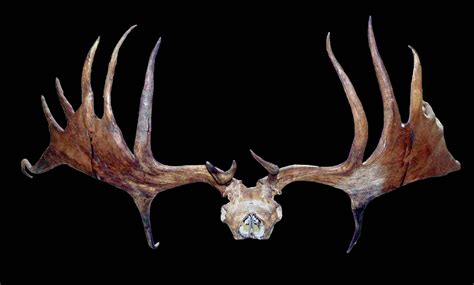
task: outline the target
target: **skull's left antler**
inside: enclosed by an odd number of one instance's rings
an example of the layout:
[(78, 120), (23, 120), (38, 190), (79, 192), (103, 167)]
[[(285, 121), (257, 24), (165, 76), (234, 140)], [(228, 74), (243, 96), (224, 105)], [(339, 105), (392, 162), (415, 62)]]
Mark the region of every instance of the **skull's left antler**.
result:
[(111, 89), (119, 50), (126, 37), (135, 26), (132, 26), (122, 37), (117, 44), (111, 57), (104, 87), (104, 114), (101, 119), (96, 116), (94, 110), (94, 98), (91, 85), (91, 70), (95, 52), (99, 43), (99, 39), (94, 43), (87, 56), (84, 64), (81, 83), (82, 89), (82, 104), (75, 112), (64, 95), (58, 79), (56, 85), (59, 100), (67, 119), (67, 125), (65, 130), (56, 122), (47, 105), (45, 99), (41, 97), (43, 110), (47, 120), (50, 133), (50, 144), (34, 166), (26, 159), (21, 160), (21, 167), (24, 174), (32, 178), (28, 171), (34, 174), (39, 174), (47, 171), (59, 165), (64, 164), (91, 176), (128, 192), (133, 198), (140, 212), (142, 219), (148, 243), (151, 248), (156, 248), (159, 244), (154, 242), (150, 219), (150, 207), (155, 196), (162, 191), (183, 185), (198, 182), (208, 183), (224, 193), (224, 185), (231, 181), (236, 170), (236, 164), (234, 160), (230, 171), (224, 172), (212, 166), (210, 174), (205, 165), (170, 166), (159, 163), (154, 159), (151, 148), (151, 119), (154, 84), (154, 68), (155, 60), (160, 44), (160, 39), (156, 44), (149, 58), (140, 104), (138, 121), (134, 147), (134, 154), (130, 151), (114, 118), (111, 105)]
[(355, 225), (355, 231), (348, 250), (350, 251), (359, 238), (364, 211), (369, 202), (376, 197), (415, 181), (431, 177), (442, 176), (460, 169), (460, 163), (451, 155), (446, 146), (443, 134), (443, 126), (435, 116), (431, 107), (422, 97), (422, 78), (420, 61), (416, 51), (410, 47), (414, 57), (414, 65), (411, 88), (410, 113), (408, 123), (402, 124), (390, 80), (377, 48), (372, 27), (371, 19), (369, 19), (368, 34), (370, 50), (383, 101), (384, 115), (384, 126), (377, 148), (367, 160), (363, 161), (368, 135), (367, 119), (361, 103), (350, 80), (334, 56), (330, 42), (330, 35), (328, 34), (326, 44), (327, 51), (342, 84), (351, 107), (354, 121), (355, 135), (349, 155), (346, 161), (336, 166), (330, 167), (322, 167), (307, 165), (293, 165), (281, 168), (264, 160), (252, 152), (255, 159), (269, 172), (268, 176), (262, 179), (262, 183), (268, 183), (278, 194), (289, 183), (297, 181), (306, 181), (322, 183), (345, 191), (350, 196)]

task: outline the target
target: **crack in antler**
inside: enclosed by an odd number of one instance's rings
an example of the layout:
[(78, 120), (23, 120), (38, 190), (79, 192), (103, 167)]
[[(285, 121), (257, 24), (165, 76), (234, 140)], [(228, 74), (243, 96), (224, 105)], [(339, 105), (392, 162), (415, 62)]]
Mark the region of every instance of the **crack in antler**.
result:
[(154, 84), (154, 66), (161, 39), (158, 40), (149, 58), (140, 105), (134, 149), (134, 154), (130, 151), (124, 140), (120, 129), (117, 125), (111, 108), (111, 90), (120, 47), (128, 35), (135, 26), (131, 26), (125, 33), (114, 48), (109, 65), (103, 92), (104, 102), (104, 110), (102, 119), (96, 116), (94, 110), (94, 97), (91, 84), (91, 73), (94, 56), (98, 46), (100, 38), (95, 41), (86, 58), (83, 69), (81, 82), (82, 96), (82, 103), (76, 113), (65, 97), (60, 82), (56, 78), (56, 85), (59, 101), (67, 119), (67, 126), (63, 131), (52, 115), (44, 97), (41, 97), (43, 109), (48, 123), (50, 134), (50, 144), (36, 164), (32, 166), (26, 158), (21, 161), (21, 167), (24, 174), (31, 178), (32, 177), (26, 170), (34, 174), (40, 174), (62, 164), (66, 164), (99, 180), (103, 181), (128, 192), (133, 198), (140, 212), (149, 246), (155, 249), (159, 244), (154, 242), (151, 228), (150, 217), (150, 207), (155, 196), (162, 191), (195, 182), (204, 182), (213, 186), (223, 193), (225, 184), (232, 180), (235, 172), (235, 162), (230, 172), (224, 172), (216, 177), (209, 174), (205, 166), (169, 166), (161, 164), (154, 159), (151, 149), (151, 119)]
[(415, 181), (431, 177), (441, 176), (460, 169), (460, 163), (454, 159), (447, 149), (443, 134), (443, 127), (434, 114), (429, 104), (422, 99), (421, 66), (417, 52), (412, 48), (414, 64), (411, 86), (409, 121), (402, 125), (391, 83), (376, 45), (371, 19), (369, 19), (368, 34), (370, 51), (383, 102), (384, 125), (379, 142), (375, 150), (367, 160), (363, 161), (368, 135), (368, 124), (363, 107), (349, 78), (335, 57), (331, 45), (329, 33), (326, 40), (326, 48), (330, 59), (338, 75), (351, 108), (354, 122), (354, 138), (347, 160), (337, 166), (323, 167), (308, 165), (292, 165), (281, 168), (265, 160), (251, 150), (251, 155), (269, 172), (268, 176), (260, 179), (255, 187), (248, 187), (234, 177), (238, 165), (233, 161), (229, 170), (225, 172), (208, 162), (204, 165), (188, 166), (168, 166), (155, 161), (151, 147), (151, 118), (154, 87), (154, 64), (160, 44), (159, 38), (149, 58), (140, 104), (136, 135), (133, 154), (128, 148), (113, 115), (111, 104), (111, 91), (119, 50), (126, 37), (135, 26), (131, 27), (118, 42), (111, 57), (104, 87), (104, 116), (98, 119), (94, 112), (94, 99), (91, 83), (91, 70), (95, 52), (99, 43), (98, 38), (87, 55), (82, 74), (82, 103), (76, 113), (65, 97), (60, 82), (56, 78), (56, 87), (59, 100), (67, 119), (67, 127), (62, 129), (52, 115), (43, 96), (40, 97), (50, 133), (50, 144), (33, 167), (27, 159), (21, 160), (21, 169), (26, 176), (32, 177), (26, 170), (34, 174), (43, 173), (61, 164), (66, 164), (80, 171), (128, 192), (133, 198), (140, 212), (149, 246), (156, 249), (158, 243), (154, 242), (150, 220), (150, 208), (154, 197), (162, 191), (195, 182), (206, 182), (218, 190), (231, 201), (221, 208), (221, 220), (228, 225), (236, 239), (252, 238), (257, 239), (266, 239), (270, 237), (274, 226), (282, 217), (282, 210), (274, 198), (288, 184), (297, 181), (307, 181), (325, 184), (343, 190), (350, 196), (355, 225), (354, 234), (348, 249), (348, 253), (360, 237), (364, 211), (370, 201), (383, 194)]
[[(383, 194), (415, 181), (431, 177), (441, 176), (460, 169), (460, 163), (454, 159), (447, 149), (443, 134), (443, 127), (432, 111), (428, 103), (423, 101), (422, 90), (421, 64), (418, 55), (414, 49), (410, 46), (414, 59), (414, 65), (411, 85), (410, 110), (409, 120), (406, 124), (402, 124), (397, 104), (388, 74), (378, 51), (373, 31), (371, 18), (369, 18), (368, 31), (369, 47), (383, 101), (384, 124), (381, 137), (375, 151), (364, 163), (363, 159), (368, 137), (368, 126), (366, 116), (361, 103), (349, 78), (335, 57), (331, 45), (329, 32), (326, 41), (326, 48), (330, 59), (338, 75), (351, 108), (354, 122), (354, 139), (347, 160), (339, 165), (330, 167), (322, 167), (307, 165), (293, 165), (281, 168), (277, 176), (262, 179), (262, 183), (268, 183), (278, 194), (289, 183), (297, 181), (307, 181), (325, 184), (342, 190), (349, 194), (355, 225), (353, 238), (348, 249), (350, 251), (359, 238), (365, 208), (371, 200)], [(267, 162), (252, 153), (256, 160), (266, 168)]]

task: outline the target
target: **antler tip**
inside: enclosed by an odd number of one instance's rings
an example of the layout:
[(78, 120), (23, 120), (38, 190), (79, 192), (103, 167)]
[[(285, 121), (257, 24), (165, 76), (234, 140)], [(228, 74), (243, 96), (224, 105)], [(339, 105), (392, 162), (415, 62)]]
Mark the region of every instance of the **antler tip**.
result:
[(455, 165), (456, 163), (457, 169), (455, 170), (460, 170), (461, 168), (461, 163), (457, 160), (455, 160)]
[(206, 161), (206, 167), (208, 171), (217, 183), (221, 185), (225, 185), (231, 182), (236, 172), (237, 168), (237, 164), (235, 160), (233, 160), (232, 164), (229, 170), (225, 171), (225, 172), (216, 167), (211, 163), (208, 161)]
[(206, 167), (208, 171), (212, 174), (214, 174), (218, 172), (216, 168), (213, 164), (208, 161), (206, 161)]
[(137, 27), (136, 23), (135, 25), (133, 25), (126, 31), (122, 37), (126, 37), (131, 31)]
[(279, 173), (279, 167), (276, 165), (265, 160), (255, 153), (250, 149), (251, 154), (256, 161), (261, 165), (268, 171), (270, 175), (275, 176)]
[(419, 60), (420, 62), (419, 57), (417, 51), (410, 45), (408, 45), (408, 49), (409, 47), (412, 52), (415, 60), (415, 62), (419, 64)]
[(370, 38), (372, 36), (373, 38), (373, 31), (372, 18), (373, 17), (369, 16), (368, 25), (368, 33)]
[(93, 45), (91, 48), (91, 50), (95, 51), (100, 42), (100, 38), (102, 37), (98, 36)]
[(327, 52), (330, 54), (330, 58), (332, 53), (331, 41), (330, 36), (330, 32), (328, 32), (326, 39), (326, 48)]
[(330, 50), (331, 48), (330, 32), (328, 32), (326, 38), (326, 50)]
[(348, 255), (350, 253), (354, 246), (357, 242), (356, 240), (355, 242), (351, 242), (346, 252)]
[(27, 170), (27, 169), (31, 171), (31, 169), (32, 167), (30, 162), (25, 158), (21, 160), (21, 170), (24, 175), (30, 178), (33, 178), (33, 176), (28, 173)]
[(418, 65), (420, 64), (420, 60), (417, 52), (411, 45), (408, 45), (408, 49), (409, 47), (412, 52), (414, 58), (415, 64), (419, 64)]

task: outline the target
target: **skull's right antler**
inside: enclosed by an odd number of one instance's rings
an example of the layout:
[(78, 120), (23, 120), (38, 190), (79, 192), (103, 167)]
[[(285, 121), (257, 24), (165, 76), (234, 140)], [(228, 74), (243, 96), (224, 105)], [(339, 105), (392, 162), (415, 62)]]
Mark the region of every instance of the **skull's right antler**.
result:
[(414, 66), (411, 87), (410, 114), (407, 124), (402, 123), (389, 77), (379, 54), (374, 37), (371, 20), (369, 19), (368, 35), (370, 50), (383, 101), (384, 115), (384, 127), (377, 147), (373, 154), (364, 162), (363, 158), (368, 136), (367, 119), (361, 103), (350, 80), (334, 56), (330, 42), (330, 35), (327, 36), (326, 46), (330, 59), (336, 70), (350, 104), (354, 120), (355, 132), (353, 143), (347, 160), (339, 165), (331, 167), (322, 167), (307, 165), (293, 165), (281, 168), (264, 160), (252, 152), (253, 157), (270, 173), (267, 177), (262, 179), (261, 183), (268, 183), (278, 194), (289, 183), (297, 181), (306, 181), (322, 183), (343, 190), (350, 196), (353, 215), (355, 222), (355, 231), (348, 250), (350, 251), (359, 238), (364, 211), (369, 202), (376, 197), (415, 181), (431, 177), (442, 176), (460, 169), (460, 163), (451, 155), (446, 146), (443, 134), (443, 126), (435, 116), (431, 107), (422, 97), (422, 78), (420, 61), (416, 51), (410, 47), (414, 57)]

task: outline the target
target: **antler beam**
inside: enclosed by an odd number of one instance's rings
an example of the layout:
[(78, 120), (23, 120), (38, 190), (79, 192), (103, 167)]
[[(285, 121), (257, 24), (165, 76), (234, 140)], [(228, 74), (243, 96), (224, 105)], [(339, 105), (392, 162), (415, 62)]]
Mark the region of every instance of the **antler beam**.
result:
[[(326, 46), (329, 57), (339, 77), (350, 105), (354, 121), (354, 139), (347, 160), (339, 165), (330, 167), (322, 167), (307, 165), (293, 165), (281, 168), (277, 176), (264, 178), (262, 183), (269, 183), (276, 193), (280, 193), (283, 188), (291, 182), (300, 181), (307, 181), (325, 184), (343, 190), (350, 196), (355, 225), (354, 235), (348, 249), (350, 251), (359, 238), (365, 209), (371, 200), (383, 194), (415, 181), (431, 177), (442, 176), (460, 169), (460, 163), (451, 155), (446, 146), (443, 134), (443, 127), (434, 114), (429, 104), (423, 100), (422, 91), (421, 64), (416, 51), (411, 47), (414, 59), (414, 65), (411, 87), (410, 114), (407, 124), (402, 124), (397, 104), (391, 83), (376, 44), (371, 20), (369, 17), (368, 31), (369, 47), (383, 101), (384, 124), (381, 137), (375, 151), (364, 163), (363, 158), (368, 136), (367, 119), (361, 103), (349, 78), (335, 57), (331, 47), (330, 34), (327, 35)], [(257, 161), (265, 167), (271, 163), (262, 160), (252, 152)]]
[(94, 98), (91, 82), (91, 74), (93, 61), (99, 42), (99, 37), (95, 42), (87, 55), (83, 68), (81, 84), (82, 90), (82, 104), (75, 112), (65, 97), (58, 78), (56, 84), (59, 100), (67, 119), (67, 125), (64, 130), (59, 126), (52, 115), (44, 97), (41, 97), (43, 109), (47, 120), (50, 133), (50, 144), (36, 164), (32, 166), (26, 158), (21, 161), (21, 169), (26, 176), (32, 177), (27, 171), (34, 174), (39, 174), (47, 171), (61, 164), (65, 164), (99, 180), (106, 182), (129, 193), (133, 198), (140, 212), (149, 246), (155, 248), (159, 245), (153, 240), (150, 218), (150, 207), (155, 196), (162, 191), (183, 185), (198, 182), (208, 183), (223, 193), (225, 184), (229, 183), (233, 178), (236, 168), (235, 161), (230, 171), (210, 175), (205, 165), (167, 166), (156, 161), (153, 156), (151, 148), (151, 120), (154, 86), (154, 66), (161, 39), (158, 40), (151, 53), (148, 63), (140, 104), (139, 115), (133, 154), (124, 141), (120, 128), (116, 124), (111, 105), (111, 91), (120, 48), (127, 36), (135, 26), (132, 26), (121, 38), (114, 49), (109, 65), (103, 92), (104, 102), (104, 111), (102, 119), (96, 116), (94, 110)]
[(354, 122), (354, 139), (347, 159), (339, 165), (327, 167), (307, 165), (292, 165), (281, 168), (250, 151), (252, 155), (268, 172), (268, 176), (260, 179), (255, 187), (246, 187), (241, 181), (234, 178), (237, 167), (235, 160), (228, 171), (223, 171), (208, 162), (204, 165), (168, 166), (160, 163), (154, 159), (151, 146), (151, 118), (154, 87), (154, 68), (160, 40), (156, 44), (149, 58), (140, 104), (139, 115), (133, 153), (129, 150), (115, 121), (111, 105), (111, 90), (120, 47), (134, 26), (129, 29), (118, 42), (112, 54), (104, 87), (104, 115), (99, 119), (94, 112), (94, 98), (91, 83), (91, 69), (99, 38), (94, 44), (87, 55), (82, 74), (82, 105), (75, 111), (65, 97), (60, 82), (56, 79), (56, 87), (60, 103), (67, 119), (67, 125), (65, 129), (58, 125), (51, 113), (43, 95), (41, 99), (50, 134), (50, 144), (34, 166), (26, 159), (21, 160), (21, 167), (24, 174), (31, 177), (29, 173), (40, 174), (62, 164), (67, 165), (128, 192), (133, 198), (140, 212), (149, 246), (156, 249), (158, 243), (154, 242), (150, 219), (150, 207), (155, 196), (162, 191), (194, 182), (204, 182), (214, 187), (230, 200), (221, 210), (221, 220), (228, 225), (235, 239), (269, 239), (275, 225), (282, 217), (282, 210), (274, 198), (288, 184), (297, 181), (307, 181), (325, 184), (343, 190), (349, 195), (355, 223), (354, 235), (348, 249), (348, 253), (360, 237), (364, 211), (370, 201), (379, 196), (412, 182), (431, 177), (441, 176), (460, 169), (460, 164), (448, 151), (443, 134), (443, 128), (429, 104), (423, 100), (420, 58), (412, 47), (414, 65), (411, 86), (409, 122), (402, 124), (390, 79), (376, 45), (371, 19), (369, 19), (368, 34), (370, 52), (383, 101), (384, 124), (381, 137), (375, 150), (367, 160), (363, 161), (368, 135), (368, 123), (363, 107), (349, 78), (333, 53), (329, 33), (326, 40), (326, 49), (342, 85), (351, 108)]

